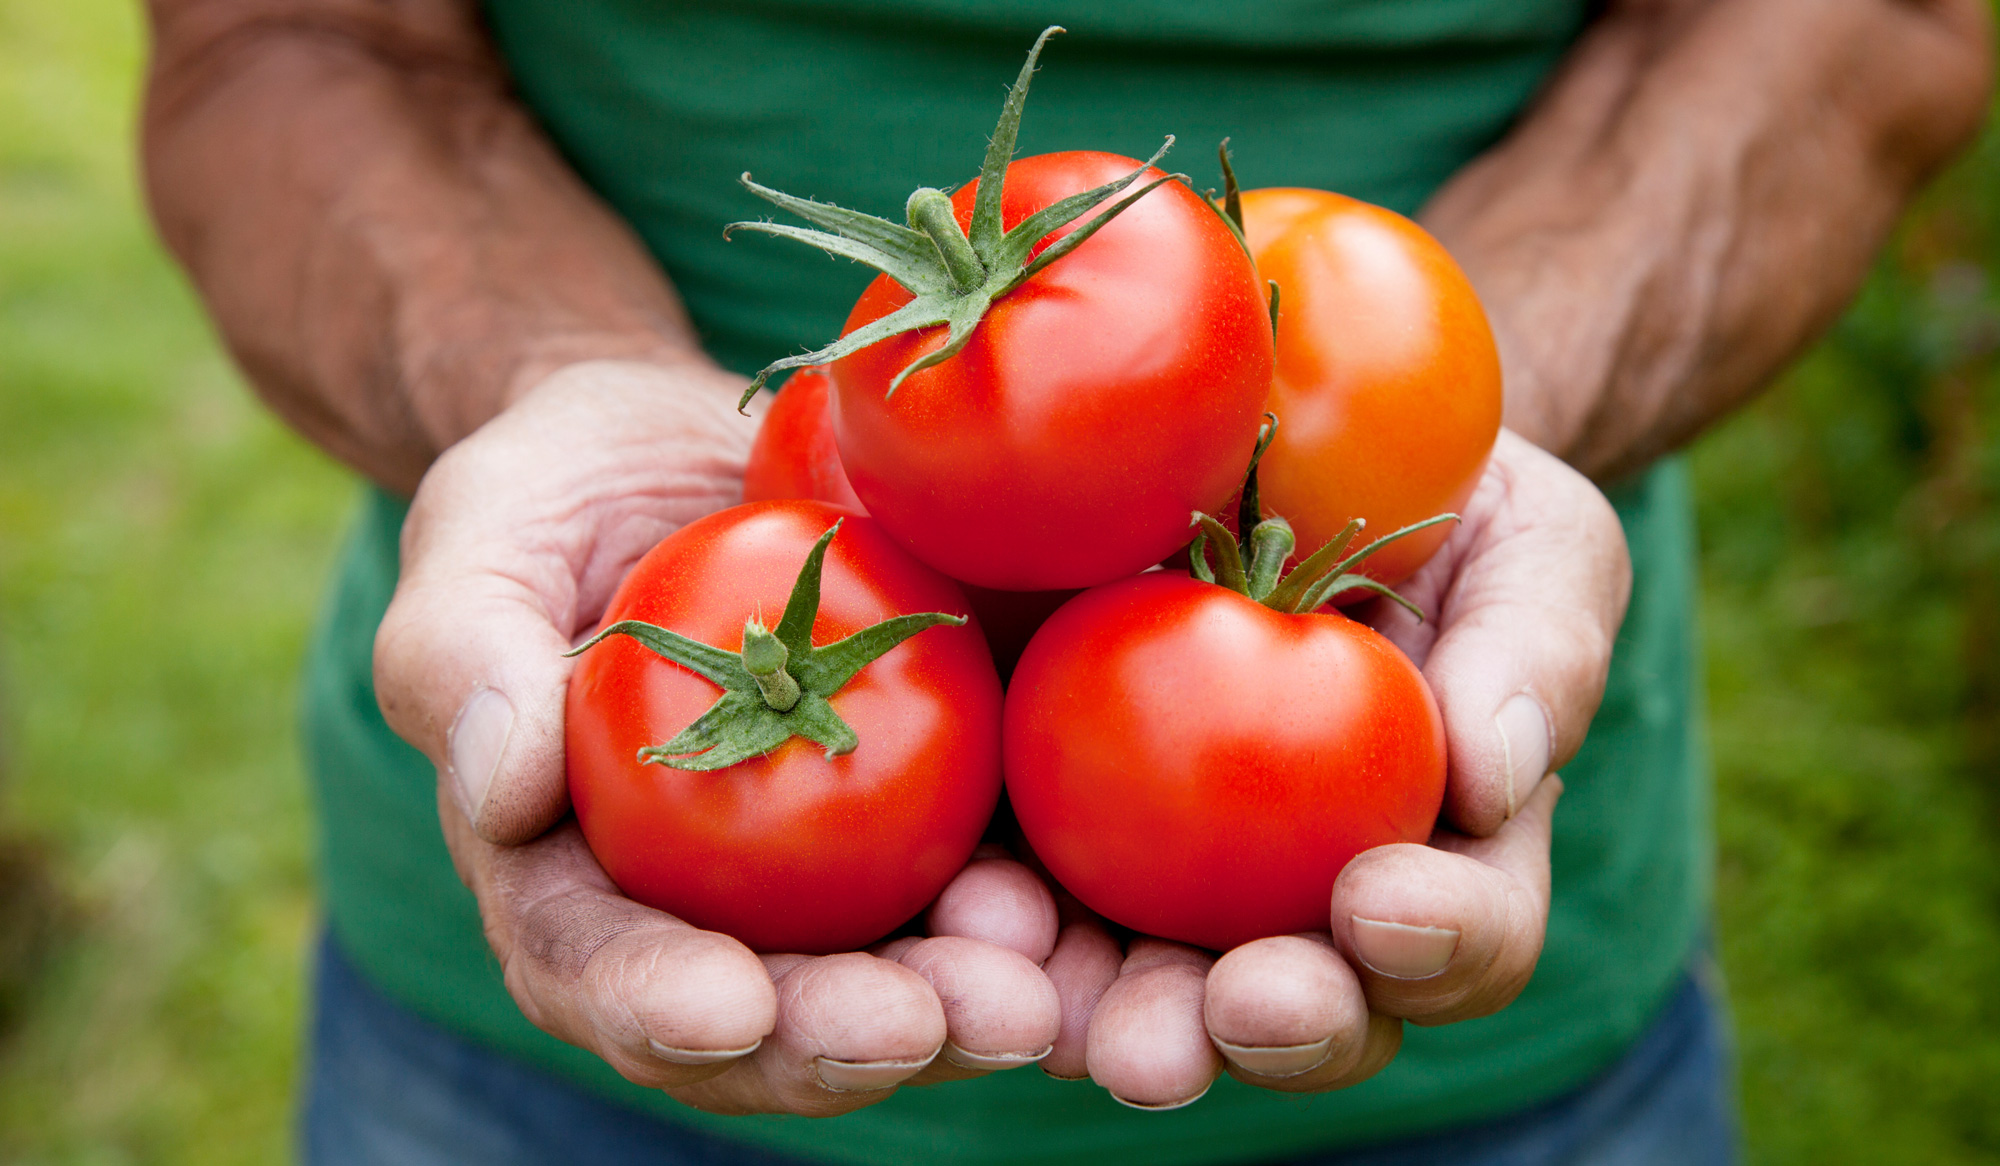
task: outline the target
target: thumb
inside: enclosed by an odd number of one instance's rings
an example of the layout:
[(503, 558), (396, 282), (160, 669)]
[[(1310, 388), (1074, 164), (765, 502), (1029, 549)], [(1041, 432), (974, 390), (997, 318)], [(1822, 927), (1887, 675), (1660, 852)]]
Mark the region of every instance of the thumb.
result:
[(549, 573), (532, 570), (534, 552), (488, 529), (490, 506), (464, 505), (470, 474), (447, 453), (425, 479), (404, 526), (402, 572), (394, 598), (376, 634), (374, 664), (376, 695), (389, 726), (433, 760), (445, 791), (485, 841), (506, 844), (522, 842), (548, 829), (567, 809), (563, 703), (572, 663), (561, 656), (572, 645), (553, 615), (550, 596), (524, 582)]
[(449, 795), (484, 841), (515, 844), (541, 834), (565, 813), (564, 708), (573, 635), (599, 614), (632, 563), (671, 530), (738, 499), (748, 431), (733, 408), (742, 382), (718, 371), (591, 360), (565, 367), (441, 456), (424, 476), (402, 531), (402, 575), (375, 642), (376, 695), (390, 727), (431, 758)]
[(563, 704), (570, 664), (559, 655), (570, 646), (528, 598), (508, 594), (508, 584), (495, 576), (438, 572), (430, 579), (400, 587), (376, 638), (375, 679), (378, 701), (391, 728), (430, 757), (449, 796), (485, 841), (509, 845), (534, 838), (556, 822), (567, 808), (563, 737)]
[(592, 432), (590, 411), (573, 407), (576, 394), (563, 391), (575, 377), (562, 374), (443, 453), (425, 474), (401, 531), (399, 583), (375, 639), (374, 674), (377, 699), (389, 725), (435, 764), (443, 790), (482, 839), (499, 845), (524, 842), (551, 827), (567, 809), (563, 704), (572, 663), (565, 659), (579, 608), (579, 564), (587, 561), (591, 522), (576, 520), (595, 511), (574, 470), (582, 460), (569, 451)]
[(1562, 462), (1509, 432), (1503, 432), (1468, 512), (1439, 620), (1438, 636), (1423, 666), (1445, 722), (1449, 758), (1446, 809), (1462, 830), (1477, 836), (1490, 835), (1524, 806), (1542, 778), (1576, 754), (1603, 695), (1612, 650), (1630, 594), (1630, 561), (1617, 514), (1591, 483)]

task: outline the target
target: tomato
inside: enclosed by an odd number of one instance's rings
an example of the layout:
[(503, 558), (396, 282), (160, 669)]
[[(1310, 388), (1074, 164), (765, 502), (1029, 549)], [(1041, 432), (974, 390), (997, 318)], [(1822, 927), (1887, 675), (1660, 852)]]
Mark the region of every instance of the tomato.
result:
[(1264, 936), (1328, 929), (1332, 883), (1352, 857), (1374, 846), (1427, 839), (1443, 801), (1446, 754), (1441, 715), (1419, 671), (1392, 643), (1364, 625), (1322, 606), (1325, 594), (1349, 587), (1358, 556), (1333, 565), (1345, 541), (1280, 580), (1276, 569), (1293, 550), (1288, 526), (1274, 518), (1257, 526), (1247, 572), (1234, 538), (1212, 519), (1205, 525), (1227, 565), (1208, 582), (1173, 571), (1152, 572), (1085, 591), (1043, 624), (1021, 659), (1007, 693), (1003, 732), (1007, 794), (1026, 838), (1053, 876), (1087, 906), (1118, 923), (1152, 935), (1222, 950)]
[(834, 431), (843, 465), (858, 497), (884, 529), (921, 560), (964, 582), (999, 590), (1036, 591), (1087, 586), (1145, 569), (1184, 545), (1189, 511), (1215, 508), (1227, 497), (1254, 442), (1272, 369), (1272, 342), (1264, 285), (1236, 233), (1205, 199), (1151, 163), (1098, 152), (1066, 152), (1012, 160), (1038, 56), (1061, 27), (1049, 26), (1037, 39), (1007, 96), (976, 179), (951, 192), (919, 187), (906, 202), (899, 223), (743, 181), (749, 192), (812, 224), (812, 229), (760, 220), (731, 226), (803, 242), (881, 271), (859, 298), (839, 339), (819, 350), (779, 359), (751, 378), (743, 402), (781, 369), (831, 364)]
[[(1442, 245), (1404, 216), (1342, 195), (1307, 189), (1263, 189), (1242, 194), (1244, 231), (1262, 274), (1281, 288), (1276, 365), (1267, 408), (1283, 421), (1261, 467), (1263, 498), (1269, 510), (1290, 518), (1304, 552), (1336, 535), (1351, 518), (1365, 519), (1368, 535), (1383, 534), (1441, 512), (1461, 510), (1469, 499), (1499, 431), (1502, 402), (1501, 370), (1491, 330), (1470, 283)], [(1449, 528), (1437, 527), (1402, 540), (1369, 560), (1366, 574), (1391, 585), (1410, 575), (1442, 545)]]
[[(899, 371), (946, 341), (942, 327), (894, 336), (838, 360), (832, 365), (834, 429), (845, 470), (870, 513), (914, 555), (959, 580), (1003, 590), (1044, 590), (1091, 585), (1146, 569), (1187, 542), (1189, 511), (1218, 508), (1235, 486), (1255, 437), (1271, 375), (1271, 337), (1263, 284), (1224, 222), (1186, 186), (1172, 181), (1146, 194), (1088, 240), (993, 303), (958, 355), (908, 376), (892, 395), (888, 388)], [(1001, 221), (1010, 226), (1050, 203), (1128, 174), (1140, 164), (1112, 154), (1071, 152), (1025, 158), (1006, 168)], [(884, 275), (863, 293), (846, 322), (849, 333), (909, 303), (911, 293)], [(970, 225), (978, 181), (956, 190), (950, 201), (962, 229)]]
[(840, 462), (831, 427), (828, 400), (830, 381), (824, 368), (814, 367), (798, 370), (785, 383), (765, 415), (750, 453), (744, 476), (744, 500), (793, 499), (817, 499), (861, 513), (867, 512), (855, 493)]
[[(848, 481), (833, 440), (828, 403), (828, 381), (821, 369), (804, 369), (788, 380), (767, 412), (752, 448), (744, 483), (745, 502), (779, 498), (813, 498), (866, 514)], [(1036, 629), (1064, 602), (1077, 593), (1074, 589), (1034, 592), (1003, 591), (963, 583), (965, 594), (986, 636), (999, 676), (1007, 678)]]
[[(923, 629), (866, 665), (823, 701), (859, 742), (848, 754), (830, 757), (825, 745), (796, 735), (733, 764), (705, 772), (639, 762), (639, 751), (674, 738), (725, 696), (722, 686), (620, 634), (583, 650), (567, 694), (567, 760), (570, 797), (590, 848), (624, 893), (704, 928), (730, 933), (757, 950), (823, 953), (855, 949), (882, 936), (924, 908), (967, 861), (998, 801), (1000, 688), (977, 623)], [(789, 595), (816, 541), (839, 520), (840, 528), (825, 549), (821, 602), (809, 622), (812, 653), (882, 620), (917, 612), (964, 613), (965, 598), (952, 582), (904, 554), (872, 521), (817, 502), (782, 501), (743, 505), (704, 518), (672, 534), (640, 560), (618, 590), (604, 620), (642, 620), (730, 654), (747, 645), (746, 618), (791, 610)]]

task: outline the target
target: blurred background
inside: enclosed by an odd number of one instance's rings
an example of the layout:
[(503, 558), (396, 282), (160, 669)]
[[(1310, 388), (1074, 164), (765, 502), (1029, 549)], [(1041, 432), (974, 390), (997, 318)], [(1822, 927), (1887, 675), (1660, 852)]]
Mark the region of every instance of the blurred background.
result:
[[(349, 476), (265, 416), (228, 368), (187, 289), (155, 244), (138, 205), (130, 141), (144, 39), (132, 0), (0, 0), (0, 1163), (267, 1163), (285, 1158), (311, 907), (305, 797), (293, 742), (295, 669), (353, 492)], [(1747, 1141), (1753, 1163), (2000, 1162), (2000, 553), (2000, 299), (1987, 274), (2000, 254), (2000, 133), (1991, 132), (1910, 217), (1848, 318), (1774, 392), (1699, 445), (1705, 628), (1720, 828), (1718, 941), (1740, 1032)]]

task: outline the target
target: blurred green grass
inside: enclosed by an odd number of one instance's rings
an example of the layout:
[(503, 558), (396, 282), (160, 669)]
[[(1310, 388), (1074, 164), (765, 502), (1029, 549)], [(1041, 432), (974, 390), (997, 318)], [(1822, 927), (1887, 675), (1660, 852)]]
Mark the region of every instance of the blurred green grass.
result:
[[(351, 492), (348, 477), (269, 419), (241, 388), (140, 216), (129, 146), (142, 31), (127, 0), (0, 1), (0, 838), (46, 855), (66, 937), (22, 995), (1, 985), (0, 1162), (261, 1164), (286, 1156), (310, 906), (301, 781), (293, 749), (293, 675)], [(1696, 454), (1704, 536), (1705, 617), (1721, 831), (1718, 938), (1739, 1021), (1747, 1139), (1756, 1163), (2000, 1162), (2000, 845), (2000, 404), (2000, 301), (1984, 277), (2000, 241), (2000, 139), (1991, 134), (1914, 215), (1854, 311), (1780, 389), (1704, 441)]]
[(247, 396), (219, 353), (194, 302), (153, 241), (138, 208), (130, 142), (143, 39), (136, 5), (120, 0), (51, 4), (0, 1), (0, 652), (8, 769), (0, 829), (37, 840), (49, 855), (73, 925), (0, 1054), (0, 1160), (25, 1163), (264, 1163), (284, 1159), (311, 899), (306, 862), (303, 788), (292, 744), (293, 672), (351, 492), (342, 473), (272, 422)]
[(2000, 1162), (2000, 868), (2000, 393), (2000, 303), (1989, 275), (2000, 252), (2000, 134), (1990, 128), (1973, 152), (1924, 197), (1842, 324), (1773, 393), (1707, 437), (1695, 451), (1703, 536), (1704, 615), (1720, 820), (1719, 940), (1736, 999), (1749, 1141), (1759, 1162)]

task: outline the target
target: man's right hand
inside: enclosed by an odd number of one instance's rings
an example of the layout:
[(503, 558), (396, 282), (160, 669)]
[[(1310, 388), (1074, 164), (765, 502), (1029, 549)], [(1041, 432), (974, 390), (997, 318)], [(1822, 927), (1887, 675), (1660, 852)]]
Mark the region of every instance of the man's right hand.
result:
[(740, 943), (624, 898), (596, 862), (567, 812), (563, 740), (564, 693), (571, 665), (561, 654), (595, 623), (630, 565), (670, 531), (739, 499), (742, 468), (756, 426), (733, 410), (743, 382), (710, 366), (598, 361), (563, 368), (435, 462), (418, 490), (403, 531), (401, 580), (376, 640), (375, 687), (388, 723), (438, 765), (440, 819), (459, 875), (473, 891), (510, 992), (530, 1020), (556, 1037), (597, 1053), (627, 1078), (713, 1112), (842, 1113), (887, 1097), (895, 1085), (950, 1079), (1035, 1062), (1061, 1028), (1057, 994), (1038, 966), (1055, 946), (1056, 912), (1047, 890), (1023, 867), (1000, 856), (979, 855), (939, 899), (928, 938), (899, 940), (871, 954), (759, 956)]

